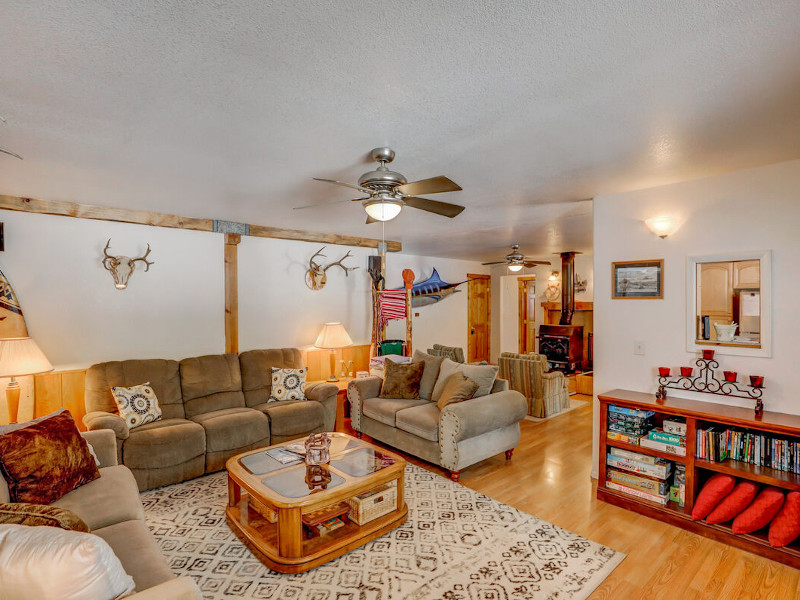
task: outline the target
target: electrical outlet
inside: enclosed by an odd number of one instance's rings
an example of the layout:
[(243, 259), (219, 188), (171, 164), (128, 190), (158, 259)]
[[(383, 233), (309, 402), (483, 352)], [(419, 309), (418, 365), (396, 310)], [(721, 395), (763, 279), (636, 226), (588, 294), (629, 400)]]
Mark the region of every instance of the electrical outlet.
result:
[(634, 344), (634, 354), (637, 355), (642, 355), (642, 356), (646, 354), (645, 347), (645, 343), (642, 341), (635, 341)]

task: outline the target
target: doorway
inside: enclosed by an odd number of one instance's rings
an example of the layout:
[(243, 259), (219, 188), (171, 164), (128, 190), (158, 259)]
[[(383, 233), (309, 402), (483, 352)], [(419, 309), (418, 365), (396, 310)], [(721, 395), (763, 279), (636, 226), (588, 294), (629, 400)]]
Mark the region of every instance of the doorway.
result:
[(489, 361), (491, 310), (491, 279), (489, 275), (475, 274), (468, 274), (468, 353), (467, 362)]
[(518, 314), (519, 324), (519, 354), (535, 353), (536, 349), (536, 323), (535, 319), (536, 303), (535, 276), (518, 277), (518, 296), (519, 310)]

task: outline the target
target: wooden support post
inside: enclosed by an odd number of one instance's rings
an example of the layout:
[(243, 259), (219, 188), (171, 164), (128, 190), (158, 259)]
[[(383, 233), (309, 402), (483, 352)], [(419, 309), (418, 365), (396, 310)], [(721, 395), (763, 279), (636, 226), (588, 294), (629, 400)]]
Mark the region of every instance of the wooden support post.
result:
[(412, 308), (411, 304), (412, 300), (412, 291), (415, 275), (411, 269), (404, 269), (402, 273), (406, 295), (406, 355), (411, 357), (413, 353), (412, 348)]
[(238, 353), (239, 349), (238, 330), (238, 246), (242, 237), (238, 234), (225, 234), (224, 267), (225, 307), (225, 353)]

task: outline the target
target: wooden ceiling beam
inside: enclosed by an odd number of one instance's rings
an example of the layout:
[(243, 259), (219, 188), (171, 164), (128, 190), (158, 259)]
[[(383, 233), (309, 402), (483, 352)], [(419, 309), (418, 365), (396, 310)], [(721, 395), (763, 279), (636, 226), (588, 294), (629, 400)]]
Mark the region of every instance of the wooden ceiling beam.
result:
[[(97, 220), (127, 223), (210, 232), (214, 232), (214, 220), (185, 217), (168, 214), (82, 204), (64, 201), (51, 201), (5, 195), (0, 195), (0, 210), (5, 210)], [(361, 247), (376, 248), (382, 240), (335, 234), (320, 233), (257, 225), (246, 226), (249, 236)], [(397, 252), (402, 251), (402, 243), (398, 241), (386, 241), (388, 251)]]

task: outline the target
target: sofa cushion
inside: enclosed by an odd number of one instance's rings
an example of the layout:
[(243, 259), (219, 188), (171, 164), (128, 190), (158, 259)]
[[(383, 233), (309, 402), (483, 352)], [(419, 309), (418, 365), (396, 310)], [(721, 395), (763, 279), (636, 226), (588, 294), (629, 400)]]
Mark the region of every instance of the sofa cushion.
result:
[(68, 411), (63, 411), (43, 420), (28, 425), (0, 436), (0, 473), (8, 485), (11, 500), (17, 502), (28, 502), (36, 504), (50, 504), (65, 494), (99, 477), (99, 472), (93, 457), (88, 451), (87, 442), (82, 438), (72, 417)]
[(740, 481), (736, 485), (732, 492), (725, 497), (711, 512), (707, 517), (706, 521), (711, 524), (718, 524), (727, 522), (733, 519), (750, 505), (758, 493), (760, 488), (757, 483), (749, 481)]
[(435, 403), (426, 403), (422, 405), (401, 410), (396, 413), (396, 424), (397, 428), (431, 441), (438, 442), (438, 430), (440, 410)]
[(427, 400), (431, 400), (434, 387), (438, 377), (440, 368), (444, 358), (443, 356), (433, 356), (416, 349), (411, 362), (423, 362), (425, 366), (420, 384), (419, 394), (421, 399)]
[(772, 521), (782, 508), (785, 498), (783, 491), (779, 489), (771, 487), (767, 487), (762, 490), (751, 504), (733, 520), (731, 528), (734, 534), (742, 534), (754, 532), (764, 527)]
[(115, 413), (117, 409), (111, 390), (111, 386), (129, 387), (149, 382), (159, 400), (163, 419), (185, 418), (178, 362), (173, 360), (153, 359), (151, 360), (133, 360), (106, 362), (91, 366), (87, 371), (85, 381), (85, 403), (87, 412), (97, 411)]
[(478, 390), (479, 384), (459, 372), (450, 375), (447, 381), (436, 404), (439, 410), (443, 410), (447, 405), (467, 400), (472, 398)]
[(180, 369), (181, 387), (186, 417), (191, 418), (204, 413), (230, 408), (245, 407), (238, 356), (234, 354), (223, 354), (188, 358), (180, 361)]
[(124, 521), (92, 532), (107, 542), (119, 559), (126, 573), (132, 577), (137, 591), (145, 590), (175, 578), (159, 549), (155, 540), (149, 532), (144, 522), (139, 520)]
[(16, 502), (0, 504), (0, 524), (16, 524), (30, 526), (47, 526), (76, 531), (89, 532), (89, 528), (83, 520), (70, 510), (56, 506)]
[(142, 384), (129, 387), (112, 386), (112, 391), (120, 417), (124, 420), (129, 430), (142, 425), (162, 419), (162, 412), (159, 406), (157, 397), (148, 381)]
[(693, 520), (701, 520), (708, 516), (712, 511), (726, 496), (732, 492), (735, 486), (735, 478), (726, 474), (718, 473), (711, 476), (699, 493), (695, 501), (691, 516)]
[(221, 452), (245, 447), (261, 441), (268, 442), (269, 436), (269, 421), (262, 412), (246, 407), (240, 407), (213, 411), (196, 416), (192, 420), (202, 426), (205, 431), (206, 439), (206, 453)]
[(393, 361), (387, 361), (385, 364), (384, 380), (379, 397), (384, 398), (420, 399), (420, 383), (423, 373), (425, 367), (424, 363), (412, 363), (400, 364)]
[(421, 399), (394, 399), (377, 397), (364, 399), (362, 405), (362, 413), (363, 415), (390, 426), (396, 427), (396, 413), (401, 410), (428, 403)]
[(135, 589), (135, 581), (126, 574), (120, 561), (106, 541), (90, 533), (71, 531), (48, 527), (31, 527), (10, 524), (0, 526), (0, 595), (5, 600), (55, 599), (64, 600), (110, 600), (123, 597)]
[(467, 377), (480, 385), (474, 396), (475, 398), (490, 394), (499, 370), (499, 366), (491, 365), (477, 365), (457, 363), (446, 358), (442, 363), (437, 381), (432, 394), (432, 401), (438, 402), (448, 378), (455, 372), (460, 372)]
[(256, 407), (269, 417), (271, 435), (284, 437), (294, 435), (302, 436), (316, 430), (323, 428), (325, 416), (323, 404), (313, 401), (283, 401), (262, 404)]
[(268, 402), (271, 393), (272, 377), (271, 368), (290, 369), (298, 369), (304, 367), (301, 352), (296, 348), (281, 348), (279, 349), (259, 349), (242, 352), (239, 356), (242, 384), (242, 388), (247, 406), (252, 407)]
[(776, 547), (782, 547), (787, 545), (796, 539), (800, 534), (800, 493), (795, 491), (787, 493), (784, 505), (772, 521), (770, 525), (768, 537), (771, 546)]
[(183, 463), (204, 454), (206, 449), (205, 431), (202, 426), (192, 421), (183, 419), (169, 419), (158, 421), (141, 426), (131, 431), (129, 438), (123, 443), (123, 463), (130, 468), (142, 469), (159, 468)]
[(270, 396), (267, 402), (286, 401), (290, 400), (301, 401), (306, 400), (305, 391), (306, 383), (307, 367), (296, 369), (287, 369), (271, 367), (272, 377), (272, 384)]
[(100, 477), (94, 481), (68, 493), (52, 505), (70, 510), (83, 520), (92, 531), (120, 522), (134, 519), (143, 520), (144, 516), (137, 485), (130, 470), (123, 466), (114, 466), (100, 469)]

